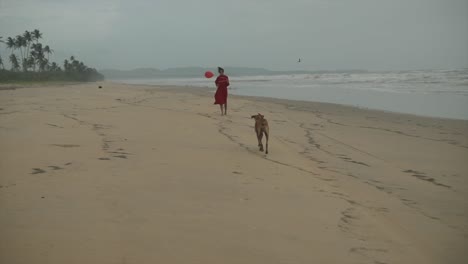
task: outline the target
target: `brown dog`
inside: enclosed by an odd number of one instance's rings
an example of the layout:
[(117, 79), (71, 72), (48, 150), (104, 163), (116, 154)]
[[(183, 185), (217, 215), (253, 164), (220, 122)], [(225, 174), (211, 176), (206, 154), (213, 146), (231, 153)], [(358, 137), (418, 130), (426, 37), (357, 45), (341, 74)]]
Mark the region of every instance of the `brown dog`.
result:
[(266, 140), (266, 145), (265, 154), (268, 154), (268, 150), (269, 130), (269, 126), (267, 121), (264, 117), (264, 116), (259, 113), (259, 114), (250, 116), (253, 119), (255, 119), (255, 131), (257, 136), (258, 142), (259, 150), (263, 152), (263, 144), (262, 142), (263, 134), (265, 134)]

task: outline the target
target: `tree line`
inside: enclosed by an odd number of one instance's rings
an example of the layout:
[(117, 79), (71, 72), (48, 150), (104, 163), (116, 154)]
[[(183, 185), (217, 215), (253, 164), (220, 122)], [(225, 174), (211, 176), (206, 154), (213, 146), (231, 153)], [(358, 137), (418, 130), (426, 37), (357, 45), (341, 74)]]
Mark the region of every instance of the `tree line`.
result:
[(56, 63), (50, 61), (50, 57), (55, 51), (47, 45), (43, 45), (40, 41), (44, 34), (37, 29), (30, 31), (27, 30), (22, 34), (4, 39), (0, 35), (0, 44), (6, 45), (6, 48), (11, 52), (8, 57), (10, 65), (10, 69), (6, 69), (4, 58), (0, 55), (0, 82), (13, 81), (96, 81), (103, 80), (103, 75), (99, 73), (96, 69), (86, 66), (83, 62), (78, 60), (73, 56), (63, 61), (63, 67)]

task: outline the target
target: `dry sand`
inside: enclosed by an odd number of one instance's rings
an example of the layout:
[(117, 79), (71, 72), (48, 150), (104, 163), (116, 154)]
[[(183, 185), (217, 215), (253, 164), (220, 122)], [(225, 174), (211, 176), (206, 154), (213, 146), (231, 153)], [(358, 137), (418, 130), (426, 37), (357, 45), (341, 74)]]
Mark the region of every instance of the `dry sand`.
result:
[[(429, 118), (372, 111), (337, 105), (230, 96), (228, 116), (220, 116), (218, 107), (213, 105), (212, 94), (202, 89), (190, 88), (135, 86), (102, 83), (0, 90), (0, 264), (111, 263), (308, 263), (468, 263), (468, 121)], [(271, 125), (270, 155), (258, 152), (251, 114), (263, 113)]]

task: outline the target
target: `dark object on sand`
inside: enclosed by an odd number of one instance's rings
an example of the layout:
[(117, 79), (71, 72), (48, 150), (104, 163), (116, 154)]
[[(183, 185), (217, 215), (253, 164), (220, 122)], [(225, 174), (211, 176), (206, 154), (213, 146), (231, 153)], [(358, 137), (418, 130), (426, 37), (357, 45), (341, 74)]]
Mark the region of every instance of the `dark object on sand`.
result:
[(101, 86), (97, 87), (100, 89), (103, 87)]

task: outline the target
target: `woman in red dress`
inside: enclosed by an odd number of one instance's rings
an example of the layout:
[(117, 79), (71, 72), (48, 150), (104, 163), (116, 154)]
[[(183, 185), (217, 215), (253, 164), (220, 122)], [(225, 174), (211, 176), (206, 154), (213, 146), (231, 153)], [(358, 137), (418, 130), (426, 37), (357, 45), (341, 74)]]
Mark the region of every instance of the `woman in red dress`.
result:
[[(220, 106), (222, 116), (223, 115), (227, 115), (227, 100), (228, 92), (227, 90), (229, 85), (229, 80), (228, 76), (224, 74), (224, 69), (220, 67), (218, 67), (219, 76), (216, 78), (215, 83), (217, 88), (214, 98), (215, 96), (215, 103), (213, 104), (219, 104)], [(224, 113), (223, 110), (223, 104), (224, 106)]]

